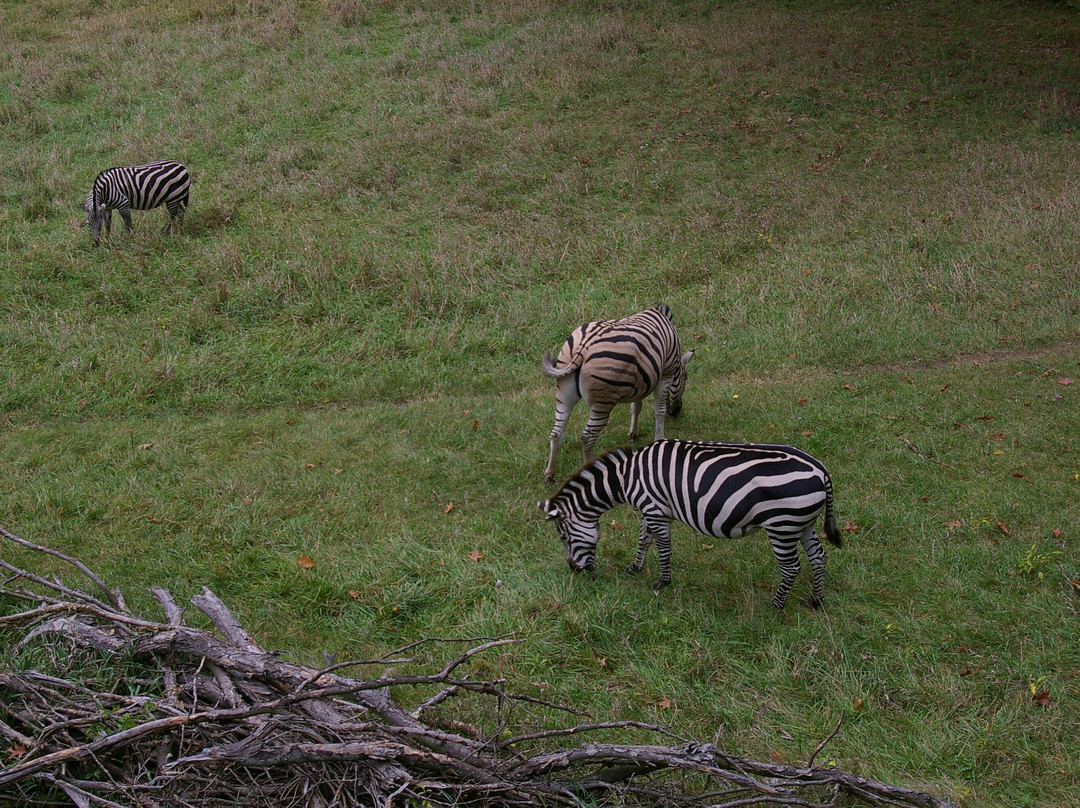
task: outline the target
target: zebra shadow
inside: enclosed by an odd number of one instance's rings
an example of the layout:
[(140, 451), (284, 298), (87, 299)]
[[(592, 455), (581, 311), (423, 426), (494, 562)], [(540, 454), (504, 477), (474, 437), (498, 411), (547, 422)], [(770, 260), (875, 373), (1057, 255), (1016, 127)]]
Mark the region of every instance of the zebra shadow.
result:
[(210, 236), (218, 232), (230, 229), (238, 226), (240, 222), (239, 212), (235, 208), (227, 207), (217, 204), (211, 204), (205, 206), (201, 205), (194, 209), (189, 209), (185, 215), (183, 224), (179, 231), (188, 235), (198, 237)]

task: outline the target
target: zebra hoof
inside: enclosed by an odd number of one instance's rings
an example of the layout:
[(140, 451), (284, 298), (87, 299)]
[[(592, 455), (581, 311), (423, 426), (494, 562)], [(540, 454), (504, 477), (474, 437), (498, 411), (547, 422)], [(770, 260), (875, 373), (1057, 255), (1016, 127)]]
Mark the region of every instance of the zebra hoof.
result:
[(806, 605), (811, 609), (819, 611), (824, 609), (824, 605), (822, 600), (815, 598), (811, 598), (806, 601)]
[(627, 576), (633, 576), (639, 574), (642, 570), (642, 568), (637, 568), (631, 565), (624, 568), (623, 573)]
[(664, 588), (670, 585), (670, 581), (658, 580), (653, 586), (654, 592), (658, 593)]

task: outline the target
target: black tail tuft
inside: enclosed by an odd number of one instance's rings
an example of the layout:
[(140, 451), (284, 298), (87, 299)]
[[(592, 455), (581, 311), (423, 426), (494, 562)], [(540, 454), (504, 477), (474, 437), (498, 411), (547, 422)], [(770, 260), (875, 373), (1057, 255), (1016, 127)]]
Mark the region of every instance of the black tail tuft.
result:
[(838, 547), (842, 547), (842, 538), (837, 526), (833, 510), (832, 492), (831, 487), (827, 494), (825, 514), (824, 529), (826, 537), (831, 544)]

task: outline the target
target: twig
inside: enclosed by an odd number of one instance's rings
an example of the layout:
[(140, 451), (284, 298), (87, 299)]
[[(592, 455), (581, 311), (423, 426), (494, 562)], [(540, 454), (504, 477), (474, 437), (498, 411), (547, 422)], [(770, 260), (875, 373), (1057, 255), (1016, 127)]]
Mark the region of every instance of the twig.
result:
[(844, 716), (842, 711), (840, 717), (836, 726), (829, 735), (824, 738), (816, 747), (807, 761), (806, 768), (812, 768), (814, 760), (822, 750), (838, 733), (842, 725)]
[(119, 590), (110, 590), (100, 578), (81, 562), (59, 551), (27, 541), (0, 527), (0, 536), (29, 549), (59, 558), (73, 566), (85, 575), (99, 588), (105, 593), (112, 606), (121, 612), (127, 611), (122, 595)]
[(952, 470), (955, 468), (944, 462), (931, 457), (926, 454), (914, 444), (907, 439), (901, 436), (900, 439), (911, 451), (921, 458), (928, 461), (936, 464), (942, 467)]

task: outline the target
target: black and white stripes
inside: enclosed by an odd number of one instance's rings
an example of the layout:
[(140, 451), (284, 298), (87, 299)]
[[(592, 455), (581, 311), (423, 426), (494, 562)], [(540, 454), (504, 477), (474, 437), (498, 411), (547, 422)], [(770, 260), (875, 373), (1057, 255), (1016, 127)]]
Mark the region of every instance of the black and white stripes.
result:
[(104, 222), (107, 235), (111, 229), (111, 214), (114, 209), (119, 212), (128, 230), (132, 230), (131, 210), (148, 210), (165, 204), (171, 217), (162, 232), (171, 232), (174, 220), (182, 220), (189, 199), (190, 177), (186, 168), (177, 161), (157, 161), (146, 165), (114, 167), (101, 172), (96, 178), (84, 204), (87, 219), (95, 244), (100, 242), (101, 227)]
[(558, 453), (569, 417), (578, 401), (583, 399), (589, 407), (589, 419), (581, 435), (585, 463), (593, 459), (593, 448), (617, 403), (631, 403), (630, 438), (637, 438), (637, 423), (642, 400), (653, 393), (655, 414), (654, 439), (664, 438), (665, 415), (678, 415), (686, 383), (686, 366), (693, 352), (682, 353), (671, 310), (663, 304), (639, 313), (619, 320), (589, 322), (577, 328), (564, 343), (556, 359), (546, 356), (543, 363), (544, 374), (557, 380), (555, 424), (550, 437), (550, 454), (544, 477), (549, 481), (554, 481)]
[(720, 538), (737, 538), (765, 529), (781, 572), (781, 581), (772, 602), (777, 609), (783, 608), (800, 568), (797, 547), (801, 542), (813, 571), (811, 606), (820, 607), (824, 593), (826, 555), (814, 530), (818, 517), (824, 514), (824, 534), (837, 547), (842, 543), (833, 512), (833, 491), (829, 473), (819, 461), (795, 447), (783, 445), (660, 440), (639, 450), (620, 449), (598, 458), (569, 479), (554, 497), (538, 504), (549, 520), (554, 520), (569, 564), (573, 570), (593, 570), (599, 534), (599, 521), (602, 514), (619, 503), (629, 503), (642, 513), (642, 525), (637, 554), (627, 573), (641, 572), (649, 545), (656, 544), (660, 565), (659, 588), (670, 584), (670, 522), (677, 519), (702, 533)]

